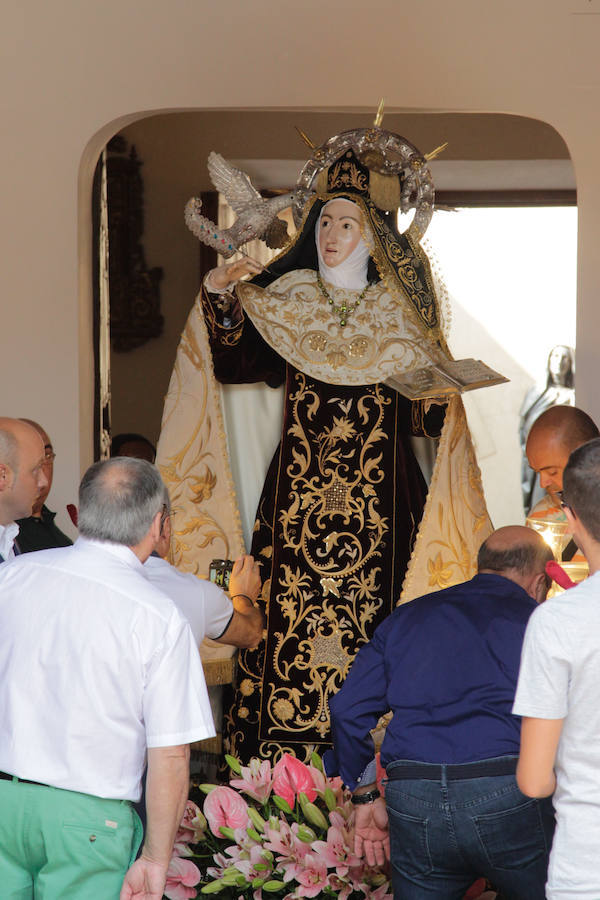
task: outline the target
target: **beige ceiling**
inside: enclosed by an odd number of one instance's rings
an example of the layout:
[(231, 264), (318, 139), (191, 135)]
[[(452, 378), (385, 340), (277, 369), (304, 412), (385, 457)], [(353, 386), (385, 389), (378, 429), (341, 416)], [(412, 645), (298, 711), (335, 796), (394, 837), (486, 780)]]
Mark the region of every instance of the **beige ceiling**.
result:
[[(307, 150), (295, 127), (301, 128), (316, 145), (333, 135), (347, 129), (369, 125), (373, 120), (374, 112), (251, 111), (246, 109), (238, 111), (192, 111), (148, 116), (125, 129), (122, 133), (133, 144), (143, 135), (144, 143), (151, 141), (162, 147), (166, 161), (175, 143), (178, 148), (178, 164), (187, 166), (197, 177), (196, 190), (212, 189), (206, 168), (206, 157), (213, 148), (231, 160), (301, 160), (306, 158)], [(403, 135), (425, 153), (448, 141), (442, 158), (444, 162), (463, 161), (553, 161), (570, 160), (566, 144), (553, 127), (538, 120), (513, 115), (411, 112), (407, 113), (386, 113), (383, 124), (385, 128)]]

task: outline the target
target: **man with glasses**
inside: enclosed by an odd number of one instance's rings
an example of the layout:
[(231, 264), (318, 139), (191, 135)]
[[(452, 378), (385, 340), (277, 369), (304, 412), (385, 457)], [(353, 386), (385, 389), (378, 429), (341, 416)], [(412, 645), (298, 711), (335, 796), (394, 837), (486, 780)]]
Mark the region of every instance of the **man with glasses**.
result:
[(222, 588), (189, 572), (180, 571), (166, 560), (171, 544), (171, 525), (170, 512), (165, 504), (161, 525), (160, 536), (154, 552), (143, 565), (147, 579), (169, 597), (188, 620), (198, 647), (206, 637), (218, 642), (242, 648), (256, 647), (262, 638), (264, 619), (261, 611), (255, 604), (261, 589), (260, 566), (251, 556), (245, 555), (236, 560), (229, 582), (230, 599)]
[(575, 587), (555, 596), (533, 613), (527, 628), (513, 713), (523, 717), (517, 780), (522, 791), (530, 797), (543, 798), (554, 793), (557, 827), (551, 853), (546, 890), (547, 900), (596, 900), (600, 895), (600, 869), (597, 862), (600, 834), (600, 437), (586, 443), (571, 453), (563, 475), (562, 506), (575, 541), (589, 563), (590, 576)]
[(44, 447), (39, 433), (29, 424), (18, 419), (0, 417), (0, 564), (13, 558), (20, 548), (15, 544), (15, 539), (19, 531), (19, 527), (15, 520), (30, 515), (37, 496), (47, 487), (48, 479), (44, 464)]
[(52, 486), (54, 460), (56, 456), (51, 440), (43, 427), (33, 420), (21, 419), (35, 428), (44, 443), (44, 452), (43, 469), (47, 480), (46, 484), (40, 491), (33, 505), (31, 515), (17, 520), (19, 527), (18, 545), (21, 553), (71, 545), (73, 541), (54, 523), (56, 513), (51, 511), (45, 504)]

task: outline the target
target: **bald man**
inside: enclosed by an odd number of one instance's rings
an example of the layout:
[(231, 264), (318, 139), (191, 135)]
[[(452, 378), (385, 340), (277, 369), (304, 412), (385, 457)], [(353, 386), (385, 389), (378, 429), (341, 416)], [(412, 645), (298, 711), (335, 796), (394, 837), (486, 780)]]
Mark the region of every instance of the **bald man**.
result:
[[(600, 433), (592, 419), (578, 407), (556, 406), (543, 413), (534, 423), (527, 438), (526, 453), (531, 468), (538, 474), (541, 488), (546, 491), (546, 495), (530, 510), (529, 517), (560, 522), (567, 521), (558, 496), (563, 487), (563, 473), (570, 455), (576, 449), (588, 441), (598, 437)], [(578, 558), (577, 547), (568, 534), (565, 541), (566, 545), (562, 555), (563, 560), (567, 561)]]
[(44, 472), (48, 482), (35, 499), (31, 515), (18, 519), (19, 531), (18, 546), (21, 553), (72, 545), (72, 540), (58, 528), (54, 521), (56, 514), (44, 504), (52, 488), (55, 454), (51, 440), (45, 429), (38, 423), (29, 419), (21, 419), (36, 429), (44, 444)]
[(36, 498), (47, 486), (48, 478), (44, 468), (45, 453), (43, 439), (33, 426), (18, 419), (0, 417), (0, 563), (10, 560), (15, 554), (14, 542), (19, 530), (15, 520), (30, 515)]
[[(520, 719), (512, 713), (524, 632), (530, 615), (546, 595), (549, 583), (544, 567), (553, 555), (536, 531), (513, 525), (494, 532), (479, 549), (477, 574), (472, 580), (400, 605), (377, 629), (372, 640), (359, 651), (341, 691), (330, 700), (334, 749), (324, 757), (328, 774), (339, 772), (352, 791), (355, 808), (355, 853), (379, 864), (391, 852), (394, 897), (412, 900), (428, 897), (461, 897), (477, 878), (486, 876), (501, 894), (516, 900), (543, 900), (548, 856), (554, 823), (550, 799), (529, 803), (516, 785), (515, 774), (519, 750)], [(387, 771), (385, 801), (379, 795), (372, 772), (373, 743), (370, 731), (390, 708), (393, 713), (381, 750), (381, 760)]]

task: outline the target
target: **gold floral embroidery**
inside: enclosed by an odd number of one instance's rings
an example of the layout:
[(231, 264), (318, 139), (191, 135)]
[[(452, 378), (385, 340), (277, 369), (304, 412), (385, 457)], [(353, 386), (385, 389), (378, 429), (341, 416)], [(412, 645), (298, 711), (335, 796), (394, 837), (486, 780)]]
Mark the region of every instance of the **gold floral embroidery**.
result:
[(241, 681), (240, 687), (240, 691), (243, 696), (250, 696), (254, 692), (255, 686), (253, 682), (247, 678)]
[(429, 583), (430, 587), (438, 587), (442, 589), (446, 587), (450, 584), (452, 577), (452, 568), (442, 558), (441, 553), (438, 553), (435, 558), (427, 560), (427, 567), (430, 574)]
[(379, 385), (368, 386), (356, 398), (332, 398), (333, 409), (329, 423), (318, 429), (311, 426), (323, 402), (304, 373), (295, 373), (296, 390), (290, 395), (289, 439), (292, 445), (286, 473), (286, 496), (290, 499), (279, 513), (278, 536), (284, 549), (299, 561), (297, 566), (282, 563), (271, 586), (270, 602), (280, 611), (279, 628), (271, 628), (265, 651), (269, 674), (264, 679), (259, 733), (263, 739), (303, 741), (309, 736), (325, 740), (329, 732), (329, 697), (339, 689), (359, 647), (370, 638), (373, 623), (380, 614), (384, 598), (382, 564), (385, 542), (389, 537), (389, 522), (379, 509), (378, 485), (383, 482), (382, 447), (390, 439), (383, 427), (384, 415), (392, 396)]
[(336, 189), (352, 187), (366, 194), (368, 188), (368, 184), (366, 176), (355, 163), (339, 161), (331, 168), (328, 177), (328, 188), (331, 192)]

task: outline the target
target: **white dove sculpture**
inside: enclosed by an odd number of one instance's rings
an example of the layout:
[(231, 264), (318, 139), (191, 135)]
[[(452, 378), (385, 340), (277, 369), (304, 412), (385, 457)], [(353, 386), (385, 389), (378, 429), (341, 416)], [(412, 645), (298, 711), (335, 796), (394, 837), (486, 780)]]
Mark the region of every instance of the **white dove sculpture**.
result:
[(196, 197), (189, 199), (185, 209), (185, 220), (188, 227), (202, 242), (214, 248), (225, 258), (229, 258), (245, 244), (255, 238), (261, 238), (270, 248), (279, 248), (284, 246), (288, 236), (286, 225), (276, 214), (294, 203), (305, 203), (309, 192), (300, 189), (265, 200), (254, 187), (246, 174), (226, 161), (219, 153), (211, 152), (208, 158), (208, 169), (215, 188), (224, 195), (228, 203), (238, 217), (230, 228), (221, 230), (201, 213), (202, 200)]

